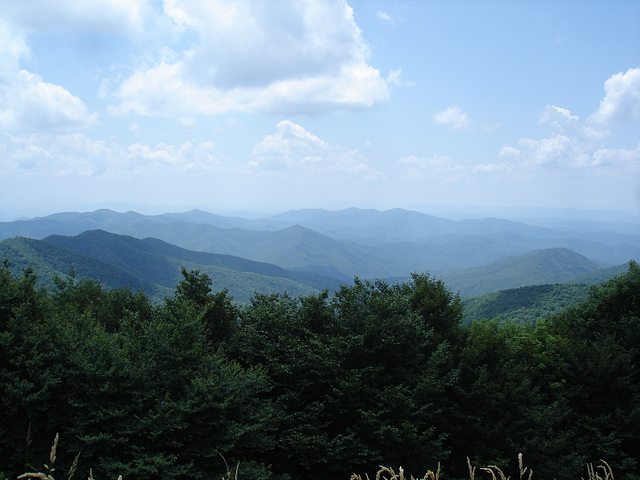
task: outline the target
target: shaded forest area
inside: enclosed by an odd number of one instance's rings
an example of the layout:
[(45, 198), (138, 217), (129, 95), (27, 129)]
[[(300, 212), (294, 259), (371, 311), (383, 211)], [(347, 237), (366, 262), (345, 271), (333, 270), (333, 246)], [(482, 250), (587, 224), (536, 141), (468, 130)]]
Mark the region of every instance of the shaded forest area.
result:
[(78, 476), (85, 476), (92, 467), (96, 478), (209, 478), (223, 475), (228, 465), (240, 464), (241, 479), (348, 479), (352, 473), (376, 472), (379, 465), (402, 466), (409, 472), (433, 471), (441, 461), (446, 478), (468, 478), (466, 456), (479, 465), (499, 464), (507, 474), (517, 477), (517, 453), (523, 453), (536, 478), (581, 478), (587, 463), (606, 459), (619, 479), (639, 479), (640, 462), (640, 266), (630, 261), (628, 272), (591, 289), (585, 301), (534, 325), (521, 325), (497, 319), (476, 321), (465, 327), (461, 300), (442, 282), (426, 274), (414, 274), (408, 282), (356, 281), (335, 291), (294, 298), (285, 294), (255, 295), (248, 306), (239, 306), (226, 291), (211, 292), (211, 279), (199, 271), (185, 271), (173, 297), (156, 306), (144, 294), (126, 289), (107, 289), (92, 280), (59, 279), (52, 289), (36, 289), (36, 273), (27, 268), (21, 276), (13, 276), (6, 261), (0, 271), (0, 477), (12, 478), (43, 463), (56, 433), (60, 433), (57, 465), (70, 465), (79, 451)]

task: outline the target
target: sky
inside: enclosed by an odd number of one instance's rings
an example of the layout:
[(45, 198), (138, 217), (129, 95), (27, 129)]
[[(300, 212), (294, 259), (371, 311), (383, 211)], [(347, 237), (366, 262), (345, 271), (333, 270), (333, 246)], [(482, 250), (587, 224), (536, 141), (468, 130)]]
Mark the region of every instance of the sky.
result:
[(434, 206), (543, 207), (640, 213), (640, 2), (633, 0), (473, 1), (451, 0), (91, 0), (0, 0), (0, 221), (64, 211), (90, 211), (100, 208), (148, 213), (202, 209), (217, 213), (238, 211), (273, 212), (304, 208), (405, 208), (423, 211)]

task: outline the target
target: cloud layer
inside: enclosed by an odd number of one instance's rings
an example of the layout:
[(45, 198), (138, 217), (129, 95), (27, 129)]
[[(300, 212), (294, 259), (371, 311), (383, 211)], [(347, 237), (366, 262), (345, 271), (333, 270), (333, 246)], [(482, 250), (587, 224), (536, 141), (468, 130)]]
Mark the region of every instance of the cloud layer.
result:
[(251, 167), (269, 170), (286, 170), (297, 175), (311, 175), (318, 179), (322, 178), (338, 181), (343, 181), (348, 178), (368, 181), (381, 178), (383, 175), (371, 168), (362, 154), (358, 150), (345, 151), (322, 140), (298, 125), (288, 120), (278, 122), (275, 135), (268, 135), (254, 146)]
[(389, 90), (379, 71), (367, 64), (368, 48), (354, 19), (352, 9), (342, 1), (307, 0), (303, 2), (292, 0), (278, 3), (278, 9), (266, 2), (215, 0), (166, 0), (163, 11), (173, 22), (180, 33), (175, 42), (167, 45), (161, 58), (152, 58), (136, 67), (134, 73), (123, 80), (113, 93), (114, 101), (111, 112), (120, 115), (207, 115), (230, 111), (310, 114), (370, 107), (389, 98)]
[(604, 98), (600, 103), (599, 109), (593, 114), (589, 118), (592, 122), (605, 125), (616, 124), (636, 124), (640, 123), (640, 68), (633, 68), (624, 73), (621, 72), (613, 75), (604, 84), (606, 94)]

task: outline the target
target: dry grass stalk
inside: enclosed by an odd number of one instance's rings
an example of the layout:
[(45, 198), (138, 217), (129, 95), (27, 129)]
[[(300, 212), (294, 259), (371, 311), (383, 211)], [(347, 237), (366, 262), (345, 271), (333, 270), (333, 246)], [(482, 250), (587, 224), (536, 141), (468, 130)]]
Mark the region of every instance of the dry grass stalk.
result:
[(71, 480), (76, 470), (77, 466), (80, 456), (80, 451), (76, 456), (69, 471), (68, 476), (68, 480)]
[(467, 456), (467, 462), (469, 473), (470, 480), (475, 480), (475, 475), (476, 467), (472, 466), (470, 459)]
[(533, 475), (533, 471), (532, 469), (528, 469), (528, 467), (524, 467), (523, 461), (523, 457), (522, 453), (518, 453), (518, 460), (520, 475), (520, 480), (523, 480), (524, 475), (526, 474), (527, 470), (529, 470), (529, 475), (527, 480), (531, 480)]
[[(35, 478), (45, 480), (54, 480), (52, 473), (56, 470), (53, 466), (55, 462), (56, 457), (56, 453), (59, 440), (59, 434), (56, 434), (53, 445), (50, 452), (49, 460), (49, 464), (44, 464), (43, 466), (45, 470), (49, 474), (38, 472), (28, 472), (21, 475), (17, 477), (18, 479), (29, 478)], [(28, 431), (27, 437), (29, 437), (29, 433)]]
[[(480, 467), (480, 470), (487, 472), (492, 476), (492, 480), (497, 480), (498, 476), (502, 480), (510, 480), (510, 476), (506, 477), (504, 473), (498, 466), (494, 465), (489, 465), (486, 467)], [(522, 480), (529, 470), (529, 474), (526, 480), (532, 480), (533, 470), (529, 469), (528, 467), (524, 467), (523, 460), (523, 456), (521, 452), (518, 456), (519, 471), (520, 475), (520, 480)], [(467, 463), (469, 474), (470, 480), (475, 480), (476, 467), (471, 464), (469, 457), (467, 457)]]
[(489, 472), (492, 476), (492, 480), (496, 480), (496, 476), (495, 473), (497, 472), (500, 477), (501, 480), (508, 480), (511, 478), (509, 477), (505, 477), (504, 473), (502, 471), (498, 466), (494, 465), (489, 465), (489, 466), (481, 468), (481, 470)]
[[(608, 463), (603, 460), (599, 460), (604, 464), (598, 466), (594, 468), (593, 464), (588, 464), (587, 466), (588, 480), (614, 480), (614, 477), (612, 469)], [(603, 476), (600, 476), (599, 471), (602, 471)]]
[[(224, 462), (227, 469), (227, 474), (226, 476), (227, 480), (231, 480), (231, 472), (228, 464), (224, 456), (220, 453), (219, 455), (221, 456)], [(238, 480), (238, 474), (240, 462), (236, 465), (234, 480)], [(224, 476), (223, 478), (222, 476), (222, 480), (225, 480)]]
[[(45, 480), (55, 480), (52, 474), (55, 470), (53, 466), (56, 459), (56, 455), (59, 439), (59, 434), (56, 434), (49, 458), (49, 464), (44, 464), (43, 467), (49, 473), (33, 472), (27, 472), (17, 477), (18, 480), (29, 478)], [(80, 453), (78, 453), (73, 462), (68, 474), (67, 480), (71, 480), (76, 471)], [(90, 469), (88, 480), (94, 480), (92, 472), (92, 469)], [(30, 433), (27, 434), (28, 443), (30, 443)], [(122, 480), (122, 476), (118, 476), (118, 480)], [(236, 470), (236, 480), (237, 480), (237, 468)]]
[[(350, 478), (350, 480), (363, 480), (361, 476), (357, 474), (354, 473)], [(365, 474), (365, 476), (366, 480), (370, 480), (368, 474)]]
[[(380, 470), (378, 471), (376, 476), (376, 480), (405, 480), (405, 475), (404, 470), (401, 466), (399, 469), (399, 473), (396, 473), (392, 468), (380, 466)], [(439, 480), (441, 471), (441, 466), (438, 462), (438, 467), (435, 473), (429, 469), (422, 479), (417, 479), (412, 475), (410, 476), (410, 480)], [(361, 476), (353, 473), (349, 480), (363, 480)], [(365, 474), (366, 480), (369, 480), (368, 474)], [(386, 474), (390, 476), (388, 477), (382, 476)]]

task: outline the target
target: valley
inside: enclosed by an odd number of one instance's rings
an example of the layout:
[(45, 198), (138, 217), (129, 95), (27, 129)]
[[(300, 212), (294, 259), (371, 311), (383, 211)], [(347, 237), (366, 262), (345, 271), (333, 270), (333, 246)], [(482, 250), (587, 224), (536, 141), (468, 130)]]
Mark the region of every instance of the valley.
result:
[(44, 217), (0, 223), (0, 257), (10, 261), (15, 270), (31, 265), (37, 270), (42, 286), (51, 286), (55, 277), (65, 278), (72, 270), (78, 278), (93, 278), (110, 287), (130, 286), (134, 290), (140, 290), (159, 302), (170, 293), (180, 279), (180, 269), (199, 270), (212, 278), (214, 292), (226, 289), (236, 302), (248, 303), (254, 293), (285, 292), (295, 297), (325, 290), (334, 291), (342, 284), (350, 284), (354, 278), (404, 282), (413, 273), (427, 273), (443, 280), (450, 289), (464, 298), (472, 298), (494, 292), (536, 285), (559, 284), (597, 284), (625, 271), (629, 260), (640, 258), (640, 224), (573, 221), (570, 229), (560, 226), (542, 226), (493, 217), (454, 220), (401, 209), (383, 211), (352, 208), (338, 211), (315, 209), (291, 211), (264, 218), (248, 218), (218, 215), (198, 210), (157, 215), (144, 215), (134, 212), (119, 213), (111, 210), (59, 213)]

